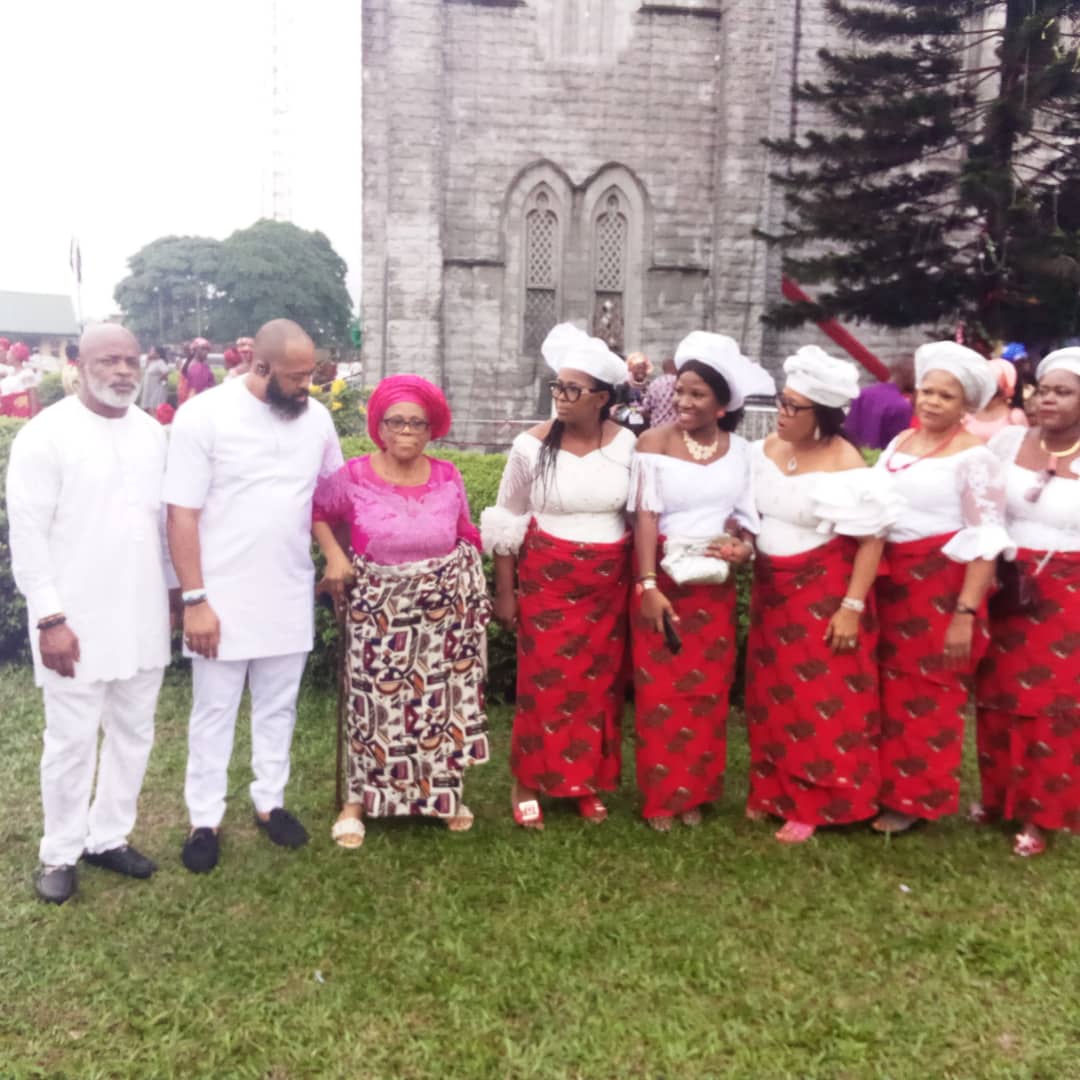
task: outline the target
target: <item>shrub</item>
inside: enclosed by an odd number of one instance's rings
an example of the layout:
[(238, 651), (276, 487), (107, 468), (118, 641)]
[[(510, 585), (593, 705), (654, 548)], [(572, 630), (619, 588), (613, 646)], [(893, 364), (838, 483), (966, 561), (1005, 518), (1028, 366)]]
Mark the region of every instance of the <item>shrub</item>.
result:
[[(29, 660), (29, 643), (27, 629), (27, 615), (24, 601), (17, 589), (12, 574), (6, 499), (0, 502), (0, 659), (24, 661)], [(5, 480), (12, 441), (24, 421), (0, 416), (0, 480)]]
[(48, 373), (43, 375), (36, 389), (40, 407), (44, 408), (62, 399), (65, 395), (61, 375), (57, 373)]

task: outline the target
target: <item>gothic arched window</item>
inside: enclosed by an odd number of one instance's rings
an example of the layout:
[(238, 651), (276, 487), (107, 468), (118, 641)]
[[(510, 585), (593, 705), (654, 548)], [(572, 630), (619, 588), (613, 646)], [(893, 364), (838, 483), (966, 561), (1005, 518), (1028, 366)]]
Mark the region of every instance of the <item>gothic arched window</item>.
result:
[(539, 356), (541, 343), (558, 321), (561, 259), (559, 221), (551, 194), (543, 184), (531, 196), (526, 203), (524, 260), (525, 296), (523, 323), (523, 350), (526, 355)]
[(606, 341), (613, 350), (620, 352), (624, 351), (625, 321), (626, 315), (625, 304), (629, 227), (628, 207), (625, 198), (617, 188), (611, 188), (598, 202), (593, 231), (593, 301), (592, 334)]

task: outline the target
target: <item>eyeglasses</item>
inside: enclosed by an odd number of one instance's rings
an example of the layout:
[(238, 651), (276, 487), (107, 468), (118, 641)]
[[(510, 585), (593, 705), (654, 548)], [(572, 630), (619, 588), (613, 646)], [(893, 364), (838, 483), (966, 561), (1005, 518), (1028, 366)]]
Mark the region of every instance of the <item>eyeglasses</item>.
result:
[(779, 411), (785, 416), (791, 418), (796, 417), (801, 411), (813, 411), (814, 405), (799, 405), (789, 399), (784, 397), (783, 394), (777, 394), (775, 399)]
[(548, 382), (548, 388), (553, 398), (563, 398), (569, 403), (574, 403), (578, 401), (583, 393), (592, 393), (605, 392), (590, 388), (584, 387), (571, 383), (563, 383), (558, 380)]
[(391, 432), (402, 433), (407, 430), (418, 434), (427, 431), (430, 425), (427, 419), (419, 418), (408, 418), (396, 416), (384, 418), (382, 422)]

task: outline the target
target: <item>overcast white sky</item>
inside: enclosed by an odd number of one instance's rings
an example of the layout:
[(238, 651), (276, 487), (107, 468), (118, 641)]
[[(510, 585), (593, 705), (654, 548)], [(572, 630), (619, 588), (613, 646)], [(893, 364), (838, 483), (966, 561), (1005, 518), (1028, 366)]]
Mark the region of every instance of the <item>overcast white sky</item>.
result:
[[(101, 317), (113, 311), (112, 290), (126, 272), (126, 257), (158, 236), (196, 234), (221, 238), (270, 214), (273, 113), (271, 93), (273, 0), (0, 0), (4, 79), (0, 109), (0, 289), (72, 293), (74, 288), (68, 260), (70, 237), (78, 236), (83, 255), (83, 316)], [(291, 185), (291, 219), (303, 228), (323, 230), (350, 267), (349, 287), (355, 302), (359, 297), (361, 229), (361, 0), (277, 0), (289, 109), (279, 142)]]

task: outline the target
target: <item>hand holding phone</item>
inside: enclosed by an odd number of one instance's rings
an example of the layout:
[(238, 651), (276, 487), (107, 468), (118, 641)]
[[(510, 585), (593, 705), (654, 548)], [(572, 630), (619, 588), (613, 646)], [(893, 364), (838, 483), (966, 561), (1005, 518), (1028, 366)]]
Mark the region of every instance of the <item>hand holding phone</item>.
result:
[(672, 654), (677, 655), (681, 651), (682, 643), (681, 638), (675, 628), (670, 611), (665, 610), (663, 614), (663, 631), (666, 644)]

